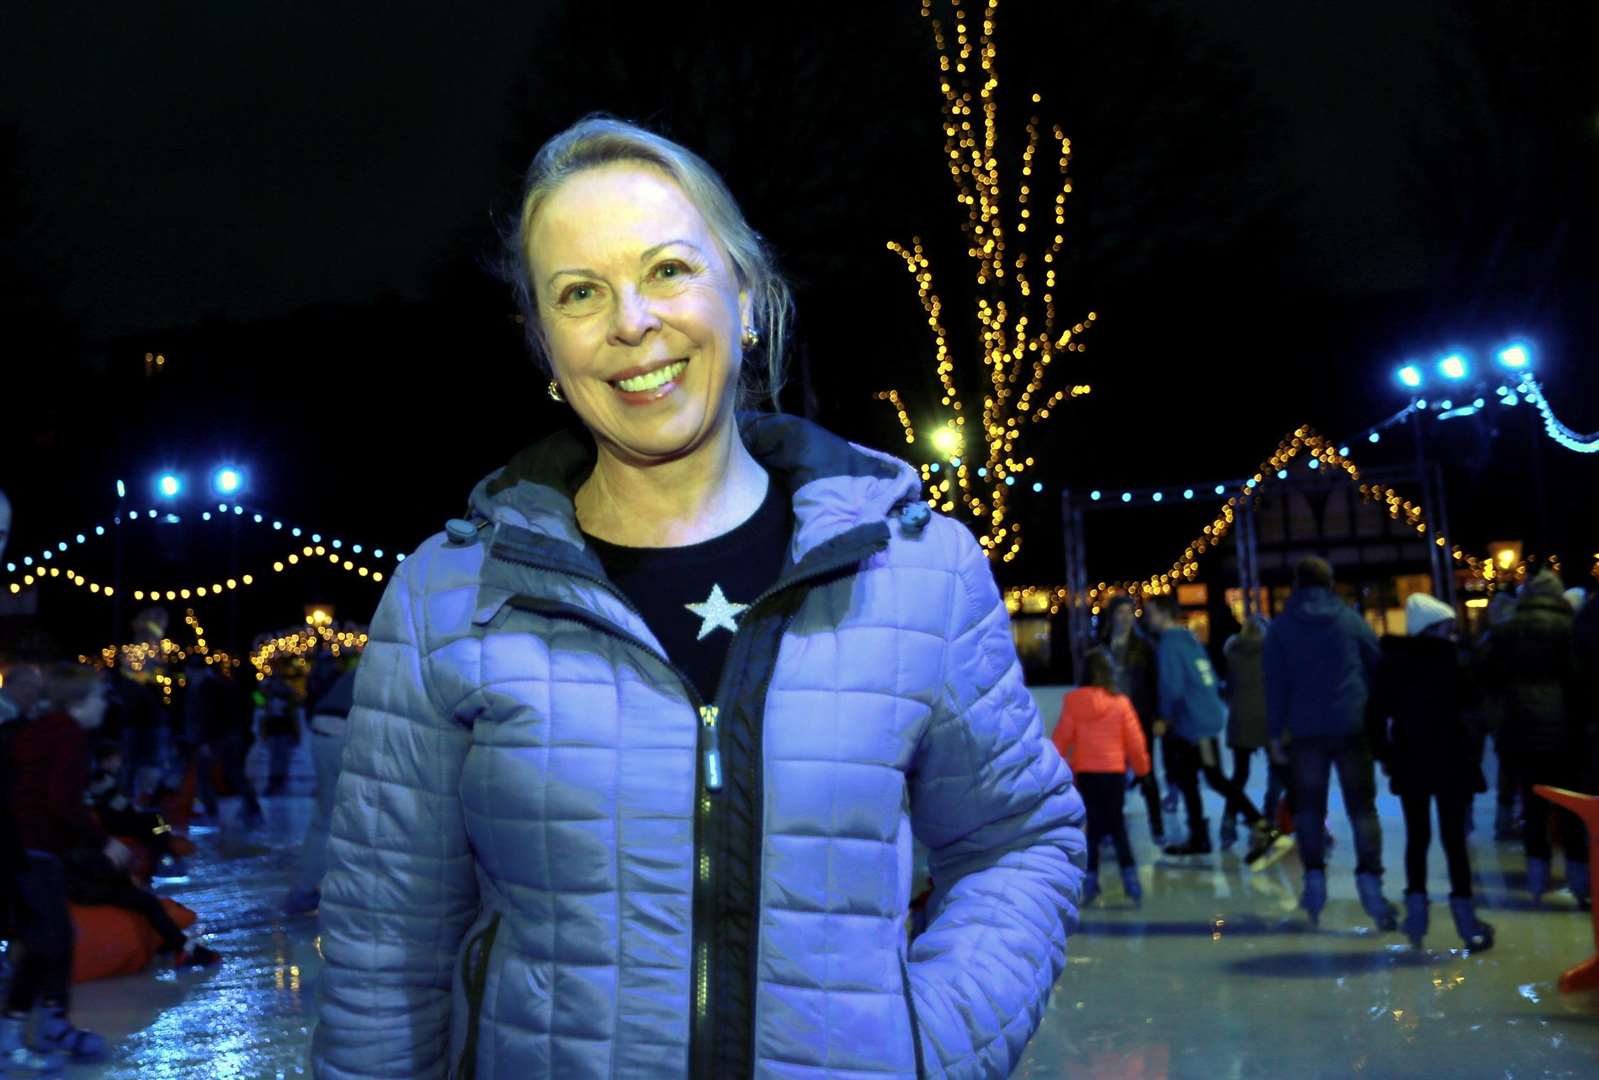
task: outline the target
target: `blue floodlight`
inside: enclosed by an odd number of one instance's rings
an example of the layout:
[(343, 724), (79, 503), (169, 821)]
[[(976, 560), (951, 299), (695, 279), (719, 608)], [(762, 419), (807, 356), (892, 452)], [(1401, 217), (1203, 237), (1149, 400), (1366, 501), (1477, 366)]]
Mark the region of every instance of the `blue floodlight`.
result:
[(1375, 444), (1381, 441), (1380, 433), (1373, 431), (1368, 437), (1368, 442)]
[(1415, 364), (1406, 364), (1398, 369), (1397, 378), (1402, 385), (1414, 389), (1422, 386), (1423, 376), (1421, 369)]
[[(1006, 476), (1004, 481), (1007, 486), (1014, 486), (1014, 477), (1010, 476)], [(335, 542), (335, 546), (337, 546), (337, 542)]]
[(1439, 362), (1438, 369), (1445, 378), (1458, 381), (1465, 378), (1467, 373), (1467, 364), (1465, 358), (1461, 354), (1455, 353), (1442, 358)]
[(1154, 502), (1158, 503), (1163, 501), (1163, 494), (1160, 492), (1155, 492), (1152, 497)]
[(1439, 408), (1443, 411), (1451, 411), (1454, 407), (1452, 400), (1446, 399), (1439, 403)]
[(202, 514), (202, 521), (211, 521), (212, 516), (210, 511), (203, 511)]
[(225, 465), (218, 468), (213, 474), (212, 481), (213, 489), (217, 494), (227, 496), (234, 495), (241, 491), (244, 483), (243, 473), (238, 467), (231, 465)]
[(1121, 497), (1121, 501), (1124, 503), (1130, 503), (1133, 497), (1130, 492), (1124, 492)]
[(977, 475), (981, 478), (986, 478), (987, 474), (987, 470), (986, 467), (980, 467), (977, 471)]
[(1098, 501), (1102, 498), (1102, 492), (1098, 490), (1095, 490), (1090, 493), (1091, 500)]
[(322, 541), (322, 536), (318, 533), (313, 533), (311, 536), (311, 540), (313, 544), (320, 544)]
[(116, 481), (116, 490), (119, 498), (124, 498), (126, 495), (126, 488), (124, 482), (120, 479)]
[(232, 509), (235, 515), (242, 515), (244, 512), (244, 508), (240, 505), (234, 505)]
[(382, 549), (376, 549), (373, 553), (374, 558), (382, 558), (384, 553), (383, 553)]
[(103, 536), (105, 532), (104, 526), (97, 525), (95, 528), (95, 534), (98, 536)]
[(84, 534), (80, 533), (75, 536), (76, 543), (81, 544), (85, 542), (86, 538)]
[(1286, 479), (1288, 474), (1286, 469), (1278, 471), (1276, 475), (1279, 480)]
[(1497, 355), (1498, 362), (1507, 369), (1518, 371), (1526, 370), (1531, 364), (1531, 354), (1529, 349), (1525, 344), (1515, 343), (1499, 351)]
[(1518, 404), (1520, 399), (1516, 393), (1509, 393), (1503, 398), (1502, 402), (1503, 406), (1512, 407)]
[(159, 476), (157, 482), (157, 490), (161, 496), (168, 498), (175, 498), (181, 493), (182, 487), (181, 479), (175, 473), (164, 473)]
[(1320, 466), (1320, 460), (1312, 457), (1307, 463), (1307, 467), (1312, 470), (1317, 470)]
[(260, 514), (255, 514), (253, 517), (254, 522), (258, 524), (263, 523), (263, 516)]
[(1347, 445), (1340, 447), (1339, 452), (1340, 456), (1347, 457), (1350, 451), (1350, 449)]
[[(357, 554), (361, 554), (363, 549), (361, 544), (352, 545), (352, 553)], [(1035, 484), (1035, 490), (1041, 490), (1041, 485)]]
[[(1038, 481), (1033, 484), (1033, 491), (1036, 493), (1041, 493), (1044, 489), (1044, 485)], [(355, 551), (359, 554), (359, 546), (356, 546)]]
[(1225, 494), (1225, 485), (1218, 484), (1215, 488), (1215, 494), (1220, 495)]
[(277, 531), (281, 531), (282, 527), (282, 522), (275, 520), (272, 524), (272, 528)]
[(940, 467), (939, 463), (935, 462), (930, 464), (929, 471), (935, 473), (940, 471)]
[(291, 529), (291, 535), (295, 537), (299, 537), (302, 535), (302, 531), (299, 527), (295, 527)]

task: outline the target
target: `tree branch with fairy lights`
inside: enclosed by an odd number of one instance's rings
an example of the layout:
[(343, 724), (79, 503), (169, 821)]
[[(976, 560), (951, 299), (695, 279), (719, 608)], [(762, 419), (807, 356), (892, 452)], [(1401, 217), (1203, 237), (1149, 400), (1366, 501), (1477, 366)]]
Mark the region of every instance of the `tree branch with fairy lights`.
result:
[[(1094, 311), (1068, 326), (1058, 326), (1056, 295), (1060, 256), (1065, 242), (1065, 202), (1071, 191), (1071, 142), (1055, 124), (1046, 143), (1038, 116), (1029, 118), (1016, 193), (1008, 216), (999, 162), (996, 51), (993, 39), (997, 2), (988, 2), (975, 29), (959, 0), (953, 4), (953, 49), (941, 20), (932, 17), (931, 0), (922, 0), (921, 15), (930, 20), (938, 53), (947, 164), (965, 220), (961, 226), (975, 279), (974, 302), (979, 330), (972, 382), (982, 384), (980, 416), (973, 418), (956, 383), (957, 362), (944, 321), (944, 308), (921, 237), (887, 244), (912, 274), (934, 343), (940, 414), (926, 433), (939, 459), (920, 465), (931, 507), (969, 516), (989, 557), (1011, 562), (1022, 547), (1021, 527), (1007, 515), (1008, 492), (1036, 462), (1023, 448), (1034, 425), (1047, 421), (1063, 400), (1089, 394), (1088, 384), (1066, 385), (1047, 392), (1046, 380), (1056, 357), (1085, 350), (1080, 339), (1098, 318)], [(875, 395), (894, 406), (908, 445), (918, 438), (904, 400), (896, 388)], [(1034, 186), (1047, 183), (1054, 191), (1053, 205), (1035, 215)]]

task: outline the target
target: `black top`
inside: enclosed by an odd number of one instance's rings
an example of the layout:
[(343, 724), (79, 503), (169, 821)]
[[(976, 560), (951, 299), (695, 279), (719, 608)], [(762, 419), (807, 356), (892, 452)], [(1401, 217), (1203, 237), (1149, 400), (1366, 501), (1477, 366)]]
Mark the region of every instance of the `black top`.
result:
[(776, 581), (784, 565), (794, 523), (788, 493), (772, 478), (765, 499), (753, 515), (728, 533), (693, 545), (663, 548), (622, 547), (583, 533), (613, 583), (630, 599), (660, 642), (670, 660), (690, 676), (703, 702), (712, 703), (731, 641), (744, 609)]

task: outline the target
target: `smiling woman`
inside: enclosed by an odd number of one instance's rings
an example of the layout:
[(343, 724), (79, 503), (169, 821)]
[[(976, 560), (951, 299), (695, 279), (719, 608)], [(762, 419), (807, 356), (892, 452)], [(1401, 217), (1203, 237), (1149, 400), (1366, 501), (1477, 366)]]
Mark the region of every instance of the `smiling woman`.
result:
[[(556, 137), (537, 155), (512, 239), (515, 284), (535, 351), (582, 426), (539, 441), (476, 486), (468, 513), (403, 561), (380, 605), (356, 684), (321, 896), (324, 958), (314, 1063), (321, 1078), (926, 1076), (997, 1077), (1012, 1072), (1060, 974), (1081, 888), (1082, 804), (1024, 686), (1006, 612), (983, 550), (963, 525), (928, 510), (915, 468), (793, 417), (738, 408), (778, 388), (789, 293), (719, 178), (689, 150), (615, 119), (591, 118)], [(908, 943), (913, 837), (928, 845), (934, 888), (925, 931)], [(765, 366), (744, 362), (763, 343)]]

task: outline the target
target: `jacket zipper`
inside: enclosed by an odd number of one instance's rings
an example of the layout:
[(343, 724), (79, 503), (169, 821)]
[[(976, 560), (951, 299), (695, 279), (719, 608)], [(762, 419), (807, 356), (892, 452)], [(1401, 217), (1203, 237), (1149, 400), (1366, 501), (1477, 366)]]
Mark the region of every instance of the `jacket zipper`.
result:
[[(708, 1028), (714, 991), (710, 946), (717, 866), (708, 840), (713, 825), (714, 793), (722, 789), (722, 762), (717, 731), (720, 707), (703, 703), (689, 676), (671, 660), (619, 626), (578, 606), (517, 594), (509, 602), (522, 601), (525, 608), (566, 615), (636, 647), (665, 664), (679, 678), (700, 720), (700, 751), (697, 763), (697, 790), (694, 838), (695, 890), (693, 900), (693, 966), (691, 991), (693, 1014), (688, 1052), (689, 1076), (710, 1078), (712, 1074), (714, 1045)], [(856, 565), (885, 546), (886, 540), (857, 546), (844, 556), (807, 570), (804, 574), (773, 585), (750, 603), (745, 612), (752, 612), (770, 598), (799, 585)], [(502, 552), (490, 555), (504, 561), (565, 574), (598, 585), (643, 622), (643, 614), (607, 580), (563, 566), (553, 566)], [(739, 630), (730, 641), (714, 697), (723, 698), (728, 676), (726, 659), (731, 657)]]
[[(496, 911), (485, 928), (467, 944), (462, 957), (462, 976), (468, 1003), (467, 1034), (455, 1076), (457, 1080), (472, 1080), (475, 1074), (476, 1057), (482, 1002), (485, 994), (489, 962), (501, 915)], [(474, 947), (477, 951), (475, 970), (472, 966)]]
[(907, 1007), (913, 1044), (916, 1077), (921, 1080), (927, 1076), (923, 1049), (920, 1037), (920, 1027), (913, 996), (907, 961), (901, 951), (899, 959), (902, 976), (903, 991)]

